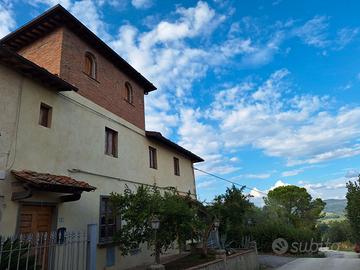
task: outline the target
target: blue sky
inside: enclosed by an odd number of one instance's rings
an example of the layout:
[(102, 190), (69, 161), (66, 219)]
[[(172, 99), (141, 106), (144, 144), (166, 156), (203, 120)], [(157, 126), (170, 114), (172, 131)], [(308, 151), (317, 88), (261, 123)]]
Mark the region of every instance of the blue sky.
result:
[[(70, 11), (157, 86), (159, 90), (146, 97), (147, 129), (160, 131), (165, 135), (206, 159), (206, 163), (195, 165), (202, 169), (256, 189), (251, 192), (256, 203), (261, 204), (261, 193), (280, 185), (293, 184), (306, 187), (314, 197), (331, 198), (343, 198), (346, 192), (345, 183), (358, 175), (360, 156), (360, 90), (360, 23), (358, 19), (360, 4), (356, 1), (326, 1), (291, 1), (287, 0), (247, 1), (214, 0), (210, 1), (104, 0), (62, 0), (60, 3)], [(55, 0), (12, 1), (0, 0), (0, 35), (2, 36), (59, 2)], [(197, 172), (197, 186), (200, 199), (209, 200), (226, 189), (227, 183)]]

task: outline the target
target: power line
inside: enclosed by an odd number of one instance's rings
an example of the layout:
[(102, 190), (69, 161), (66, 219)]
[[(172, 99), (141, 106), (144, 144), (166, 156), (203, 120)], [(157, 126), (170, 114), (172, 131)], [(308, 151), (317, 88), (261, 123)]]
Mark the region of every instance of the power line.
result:
[(242, 188), (257, 192), (259, 193), (267, 196), (268, 194), (259, 190), (255, 188), (248, 187), (245, 185), (240, 185), (240, 184), (230, 180), (224, 178), (211, 173), (205, 171), (194, 167), (194, 170), (196, 170), (213, 177), (232, 184), (234, 185), (239, 186)]

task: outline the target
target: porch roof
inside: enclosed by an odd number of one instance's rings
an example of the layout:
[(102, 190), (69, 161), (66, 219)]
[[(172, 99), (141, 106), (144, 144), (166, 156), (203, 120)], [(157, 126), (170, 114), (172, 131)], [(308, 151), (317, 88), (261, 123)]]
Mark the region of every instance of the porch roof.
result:
[(54, 175), (46, 173), (40, 173), (32, 171), (27, 170), (17, 171), (12, 169), (12, 174), (19, 180), (27, 184), (36, 189), (62, 193), (69, 193), (87, 191), (94, 191), (96, 188), (83, 181), (79, 181), (67, 176)]

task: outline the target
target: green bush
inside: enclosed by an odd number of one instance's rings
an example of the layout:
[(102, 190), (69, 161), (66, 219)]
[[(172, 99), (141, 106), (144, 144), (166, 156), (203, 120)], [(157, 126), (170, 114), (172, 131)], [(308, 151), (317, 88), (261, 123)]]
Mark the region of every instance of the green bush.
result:
[[(35, 257), (31, 255), (27, 259), (28, 253), (27, 248), (27, 244), (20, 244), (20, 240), (16, 240), (11, 244), (11, 239), (7, 239), (2, 243), (0, 245), (3, 244), (3, 245), (0, 263), (0, 270), (7, 270), (24, 269), (29, 268), (34, 269)], [(35, 269), (40, 269), (40, 266), (36, 266)]]
[(327, 230), (324, 232), (323, 237), (324, 241), (329, 240), (329, 242), (333, 243), (351, 241), (352, 239), (351, 228), (349, 222), (346, 220), (342, 221), (334, 221), (329, 223), (328, 226)]
[(234, 232), (232, 233), (232, 237), (236, 238), (235, 234), (239, 237), (241, 235), (250, 235), (251, 239), (256, 241), (257, 245), (259, 251), (266, 252), (272, 252), (272, 245), (273, 241), (279, 238), (284, 238), (289, 244), (289, 248), (295, 242), (301, 243), (304, 245), (307, 243), (320, 241), (320, 234), (315, 230), (311, 230), (307, 228), (296, 228), (292, 226), (283, 223), (273, 222), (265, 222), (267, 223), (258, 224), (252, 227), (244, 228), (241, 232), (237, 234)]

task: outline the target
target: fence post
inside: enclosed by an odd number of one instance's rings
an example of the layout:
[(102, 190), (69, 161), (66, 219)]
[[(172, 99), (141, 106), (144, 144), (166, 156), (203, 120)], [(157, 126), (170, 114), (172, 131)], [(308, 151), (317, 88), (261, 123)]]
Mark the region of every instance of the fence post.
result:
[(97, 224), (88, 224), (87, 230), (88, 234), (88, 239), (87, 256), (87, 260), (86, 269), (89, 270), (96, 270), (96, 263), (97, 239), (97, 235), (98, 231)]

